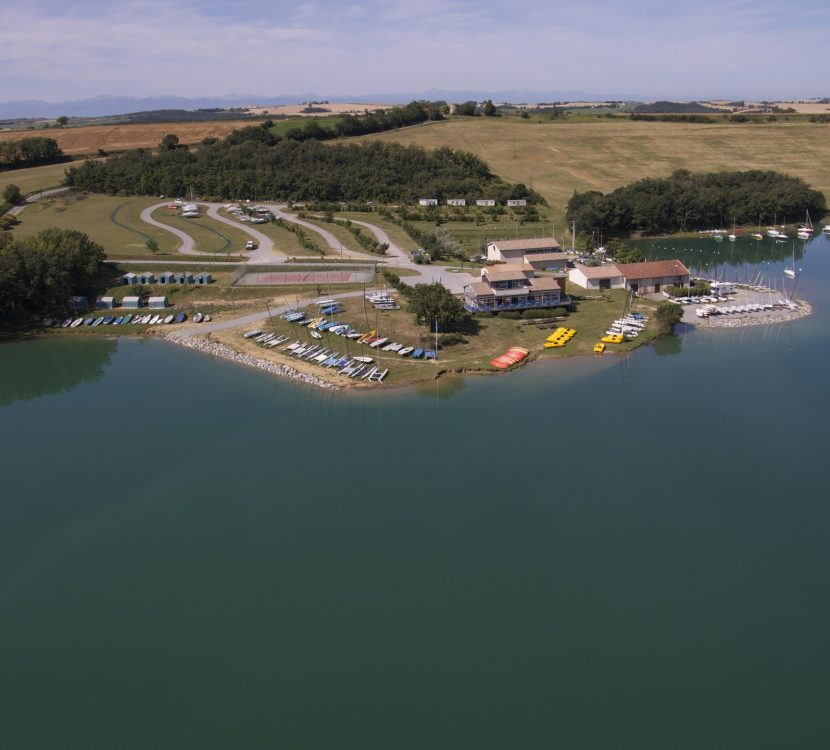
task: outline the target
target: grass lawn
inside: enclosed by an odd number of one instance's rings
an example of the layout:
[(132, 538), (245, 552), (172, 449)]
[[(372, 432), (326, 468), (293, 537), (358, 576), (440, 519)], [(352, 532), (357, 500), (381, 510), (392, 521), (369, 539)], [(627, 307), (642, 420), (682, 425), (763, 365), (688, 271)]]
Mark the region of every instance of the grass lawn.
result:
[[(503, 216), (499, 222), (492, 222), (492, 217), (488, 217), (488, 222), (480, 227), (473, 222), (448, 221), (441, 224), (442, 228), (449, 232), (452, 237), (462, 243), (469, 256), (485, 253), (485, 241), (521, 239), (546, 237), (550, 237), (553, 232), (553, 224), (549, 222), (531, 222), (522, 224), (517, 221), (508, 221)], [(434, 222), (423, 221), (411, 222), (418, 228), (426, 232), (435, 232), (438, 227)], [(560, 227), (557, 237), (561, 241), (563, 227)]]
[(386, 220), (376, 213), (350, 212), (339, 212), (335, 214), (338, 218), (345, 219), (349, 219), (353, 221), (363, 221), (374, 225), (386, 232), (394, 244), (408, 252), (418, 249), (418, 244), (404, 232), (402, 228), (395, 224)]
[[(22, 221), (13, 231), (15, 235), (21, 237), (30, 236), (44, 229), (55, 227), (81, 231), (103, 246), (108, 257), (139, 257), (156, 258), (174, 254), (179, 241), (168, 233), (141, 222), (139, 216), (142, 209), (156, 202), (152, 199), (93, 195), (72, 192), (45, 199), (25, 208), (18, 218)], [(145, 242), (148, 238), (156, 239), (160, 248), (160, 254), (154, 254), (147, 249)]]
[(589, 119), (575, 122), (510, 118), (453, 119), (424, 128), (414, 128), (362, 137), (366, 139), (393, 141), (433, 148), (447, 146), (473, 152), (486, 161), (492, 171), (507, 181), (529, 184), (545, 197), (551, 206), (560, 239), (566, 204), (574, 191), (597, 190), (605, 192), (645, 177), (663, 177), (680, 168), (698, 172), (729, 170), (774, 169), (805, 179), (810, 185), (830, 196), (830, 133), (826, 124), (802, 122), (697, 124), (687, 123), (630, 121), (626, 119)]
[(62, 163), (0, 172), (0, 195), (8, 184), (16, 184), (24, 195), (29, 195), (44, 190), (61, 186), (67, 169), (72, 166), (72, 162)]
[(152, 217), (158, 221), (184, 231), (194, 239), (197, 250), (210, 253), (239, 255), (244, 251), (246, 243), (251, 237), (243, 231), (225, 224), (207, 216), (202, 205), (202, 215), (197, 219), (184, 219), (178, 213), (162, 207), (153, 212)]
[[(329, 223), (308, 215), (301, 218), (313, 225), (329, 232), (335, 236), (342, 244), (344, 250), (359, 252), (365, 255), (367, 260), (378, 259), (383, 256), (374, 256), (360, 246), (354, 236), (346, 228), (334, 223)], [(321, 239), (319, 239), (319, 245), (325, 246), (327, 253), (336, 255), (333, 251), (329, 250), (328, 245)], [(317, 240), (318, 236), (313, 233), (309, 233)], [(361, 228), (361, 230), (368, 234), (368, 230)], [(335, 218), (341, 218), (338, 213)]]
[[(620, 289), (605, 293), (606, 299), (580, 301), (576, 312), (569, 315), (563, 324), (576, 329), (578, 334), (563, 348), (544, 350), (544, 341), (558, 323), (541, 329), (534, 325), (523, 325), (521, 320), (511, 320), (498, 317), (474, 318), (470, 332), (465, 333), (466, 342), (440, 349), (437, 364), (372, 349), (334, 335), (323, 334), (322, 343), (339, 352), (372, 356), (377, 364), (389, 369), (389, 383), (397, 385), (434, 379), (439, 373), (447, 371), (498, 371), (488, 363), (512, 346), (523, 346), (531, 351), (530, 361), (538, 356), (555, 359), (588, 354), (593, 355), (593, 347), (613, 320), (622, 314), (627, 294)], [(423, 326), (415, 324), (413, 317), (405, 308), (397, 311), (377, 311), (360, 298), (341, 300), (345, 311), (336, 315), (336, 319), (360, 331), (377, 330), (380, 335), (408, 346), (434, 348), (434, 336)], [(312, 340), (306, 327), (292, 325), (281, 319), (273, 318), (273, 325), (280, 334), (290, 335), (293, 339)], [(642, 334), (633, 342), (608, 346), (608, 351), (628, 351), (650, 339), (650, 335)], [(316, 317), (316, 309), (314, 305), (304, 308), (309, 317)], [(228, 344), (237, 345), (236, 339), (229, 339)], [(335, 375), (334, 383), (343, 381)], [(276, 358), (282, 360), (277, 347)], [(648, 315), (644, 305), (640, 310)]]

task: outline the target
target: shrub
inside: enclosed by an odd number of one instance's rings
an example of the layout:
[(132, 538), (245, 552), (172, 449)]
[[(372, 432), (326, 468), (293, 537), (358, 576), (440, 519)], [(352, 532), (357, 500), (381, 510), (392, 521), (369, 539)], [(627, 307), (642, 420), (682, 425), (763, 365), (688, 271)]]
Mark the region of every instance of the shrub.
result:
[(505, 319), (516, 320), (521, 319), (521, 313), (518, 311), (498, 311), (498, 316)]
[(446, 334), (442, 334), (439, 338), (439, 346), (444, 347), (454, 346), (454, 345), (467, 343), (467, 341), (461, 333), (450, 333)]

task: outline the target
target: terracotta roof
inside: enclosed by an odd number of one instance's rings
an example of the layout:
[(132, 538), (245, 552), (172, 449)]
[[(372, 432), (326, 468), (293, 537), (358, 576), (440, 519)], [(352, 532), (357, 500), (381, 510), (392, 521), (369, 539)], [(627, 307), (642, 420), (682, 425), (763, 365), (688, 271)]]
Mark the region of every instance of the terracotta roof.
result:
[(527, 257), (528, 262), (545, 261), (566, 260), (570, 257), (567, 253), (561, 252), (545, 252), (541, 253), (534, 253), (528, 256)]
[(678, 260), (663, 260), (659, 261), (651, 261), (639, 263), (619, 264), (618, 267), (621, 273), (627, 280), (634, 279), (644, 279), (673, 277), (685, 275), (689, 275), (690, 271)]
[(492, 296), (493, 292), (488, 284), (481, 282), (474, 282), (466, 286), (465, 289), (470, 289), (475, 296)]
[(574, 271), (578, 270), (583, 273), (586, 279), (598, 279), (613, 278), (622, 276), (622, 273), (616, 265), (612, 264), (610, 265), (606, 265), (594, 267), (584, 266), (577, 266)]
[(515, 271), (496, 271), (488, 270), (486, 277), (490, 282), (505, 281), (510, 281), (514, 280), (519, 281), (527, 279), (526, 273), (519, 270)]
[(538, 278), (531, 279), (531, 291), (549, 291), (556, 290), (561, 288), (557, 282), (556, 278), (550, 277), (542, 277)]
[(538, 238), (534, 239), (500, 240), (489, 243), (495, 246), (500, 250), (517, 250), (539, 248), (560, 248), (560, 243), (554, 238)]

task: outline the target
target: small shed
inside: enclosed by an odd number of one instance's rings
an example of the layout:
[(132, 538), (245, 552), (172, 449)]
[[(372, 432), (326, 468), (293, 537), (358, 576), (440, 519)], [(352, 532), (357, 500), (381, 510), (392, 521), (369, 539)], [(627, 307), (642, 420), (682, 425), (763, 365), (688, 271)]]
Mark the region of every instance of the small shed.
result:
[(462, 207), (466, 206), (466, 199), (462, 198), (451, 198), (447, 200), (447, 205), (452, 206), (458, 207)]
[(476, 205), (480, 207), (493, 207), (497, 204), (494, 199), (476, 199)]
[(141, 297), (137, 296), (125, 296), (122, 300), (122, 307), (129, 309), (137, 309), (141, 307)]
[(211, 273), (202, 271), (195, 276), (195, 283), (198, 285), (206, 285), (212, 283), (213, 279)]
[(111, 309), (117, 306), (115, 298), (111, 296), (99, 296), (96, 301), (96, 309)]
[(188, 271), (183, 271), (176, 276), (176, 284), (190, 284), (194, 283), (194, 278), (192, 273)]
[(145, 285), (149, 285), (155, 283), (155, 276), (152, 272), (146, 271), (138, 275), (138, 283)]
[(423, 198), (419, 200), (419, 205), (425, 207), (434, 206), (438, 206), (438, 200), (435, 198)]
[(160, 273), (157, 280), (157, 284), (171, 284), (175, 283), (175, 275), (169, 271)]
[(506, 201), (508, 207), (522, 207), (527, 205), (526, 199), (510, 199)]
[(168, 305), (168, 301), (166, 296), (155, 296), (149, 298), (148, 303), (148, 307), (151, 309), (165, 309)]
[(137, 283), (138, 275), (132, 272), (127, 272), (121, 276), (121, 283), (124, 285), (134, 285)]

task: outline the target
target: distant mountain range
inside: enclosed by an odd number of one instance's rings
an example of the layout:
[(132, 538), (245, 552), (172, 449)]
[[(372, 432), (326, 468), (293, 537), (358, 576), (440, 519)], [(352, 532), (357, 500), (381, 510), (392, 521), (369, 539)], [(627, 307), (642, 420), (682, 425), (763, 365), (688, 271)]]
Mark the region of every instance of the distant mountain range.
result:
[(647, 101), (648, 97), (626, 94), (598, 94), (581, 91), (551, 91), (545, 92), (526, 90), (489, 91), (473, 90), (452, 91), (434, 89), (424, 92), (381, 93), (337, 96), (309, 93), (290, 95), (267, 96), (259, 94), (235, 94), (219, 96), (188, 98), (177, 96), (132, 97), (128, 96), (104, 95), (91, 98), (56, 102), (33, 100), (0, 102), (0, 120), (19, 119), (49, 119), (64, 115), (71, 117), (87, 117), (110, 116), (134, 112), (164, 109), (193, 109), (238, 107), (256, 104), (265, 105), (285, 105), (313, 101), (377, 103), (401, 104), (420, 99), (454, 102), (491, 99), (497, 102), (529, 103), (563, 101)]

